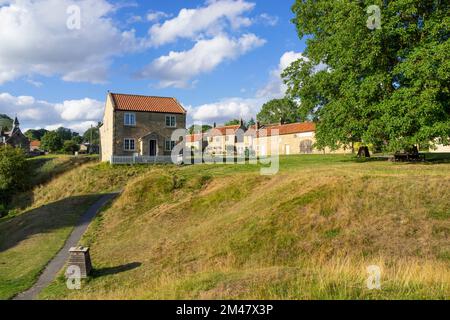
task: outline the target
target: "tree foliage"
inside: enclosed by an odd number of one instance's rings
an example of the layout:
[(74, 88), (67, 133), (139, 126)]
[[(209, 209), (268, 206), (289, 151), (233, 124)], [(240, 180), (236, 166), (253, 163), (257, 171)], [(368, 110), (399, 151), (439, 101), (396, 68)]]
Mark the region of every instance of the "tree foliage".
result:
[(16, 192), (25, 190), (29, 182), (30, 170), (29, 163), (26, 159), (26, 156), (22, 149), (5, 145), (0, 148), (0, 204), (5, 207), (11, 196)]
[(12, 130), (11, 129), (13, 124), (13, 120), (8, 116), (5, 114), (0, 114), (0, 130), (3, 129), (6, 131)]
[(189, 134), (191, 134), (199, 132), (206, 132), (212, 128), (212, 126), (208, 125), (201, 125), (201, 128), (200, 125), (191, 125), (188, 130), (189, 132)]
[(64, 141), (62, 151), (69, 154), (73, 154), (76, 152), (80, 150), (80, 145), (76, 142), (78, 141), (70, 140), (66, 140), (68, 141)]
[(48, 132), (42, 137), (41, 142), (41, 148), (47, 151), (51, 152), (55, 152), (60, 151), (63, 146), (63, 141), (60, 135), (55, 131), (51, 131), (49, 132)]
[[(295, 25), (301, 38), (308, 36), (305, 58), (295, 62), (282, 74), (288, 87), (288, 96), (301, 100), (300, 115), (308, 115), (318, 122), (316, 135), (318, 147), (328, 146), (335, 148), (340, 145), (358, 141), (380, 145), (389, 150), (398, 150), (414, 144), (426, 145), (438, 137), (445, 144), (450, 143), (450, 111), (449, 102), (450, 56), (448, 2), (437, 0), (393, 0), (389, 1), (373, 0), (359, 1), (297, 0), (293, 7)], [(366, 24), (370, 15), (366, 11), (369, 5), (378, 5), (381, 10), (381, 29), (369, 29)], [(318, 71), (317, 67), (322, 62), (328, 66), (327, 70)]]
[(231, 120), (230, 120), (226, 122), (225, 122), (224, 126), (238, 125), (240, 124), (240, 120), (238, 119), (233, 119)]
[(40, 141), (44, 135), (49, 131), (45, 129), (40, 129), (34, 130), (36, 129), (29, 129), (31, 130), (27, 130), (24, 135), (30, 139), (31, 140), (38, 140)]
[(284, 123), (293, 123), (301, 120), (298, 104), (291, 99), (284, 98), (282, 99), (274, 99), (268, 102), (263, 105), (261, 111), (257, 115), (257, 120), (264, 124), (275, 123), (281, 122)]
[(70, 140), (74, 137), (79, 136), (79, 133), (75, 132), (70, 129), (62, 127), (61, 127), (57, 129), (56, 132), (63, 142), (64, 141)]
[(97, 144), (100, 144), (100, 138), (99, 127), (97, 126), (98, 127), (93, 127), (88, 129), (83, 135), (83, 142), (99, 145)]

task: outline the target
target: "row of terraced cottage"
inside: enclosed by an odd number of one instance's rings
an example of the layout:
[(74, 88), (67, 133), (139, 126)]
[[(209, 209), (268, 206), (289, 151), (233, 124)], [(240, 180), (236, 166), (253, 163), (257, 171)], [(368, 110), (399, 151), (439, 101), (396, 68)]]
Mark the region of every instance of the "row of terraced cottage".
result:
[[(104, 118), (100, 128), (101, 150), (101, 161), (109, 161), (113, 163), (128, 162), (137, 158), (150, 160), (169, 158), (173, 149), (181, 140), (172, 140), (172, 133), (178, 129), (185, 129), (187, 112), (175, 98), (108, 93), (105, 108)], [(298, 154), (331, 153), (331, 150), (318, 150), (314, 148), (315, 136), (315, 124), (310, 122), (284, 124), (254, 125), (246, 128), (242, 122), (238, 125), (213, 127), (208, 133), (187, 135), (182, 139), (188, 150), (195, 152), (200, 151), (207, 154), (222, 155), (245, 155), (268, 156), (275, 152), (281, 155)], [(332, 153), (351, 153), (351, 148), (343, 148)]]
[[(102, 161), (110, 161), (116, 163), (123, 159), (139, 157), (152, 159), (158, 157), (162, 158), (170, 156), (173, 148), (180, 142), (172, 139), (172, 133), (178, 129), (185, 129), (187, 112), (175, 98), (108, 93), (105, 108), (104, 118), (100, 128), (101, 150)], [(276, 141), (278, 154), (305, 154), (331, 152), (328, 150), (320, 151), (313, 148), (315, 132), (315, 124), (310, 122), (286, 124), (255, 125), (247, 127), (242, 122), (238, 125), (228, 126), (216, 126), (204, 134), (194, 134), (185, 136), (184, 142), (188, 150), (199, 151), (216, 155), (249, 155), (265, 156), (273, 153), (272, 141)], [(350, 153), (350, 149), (343, 149), (334, 152), (339, 153)]]

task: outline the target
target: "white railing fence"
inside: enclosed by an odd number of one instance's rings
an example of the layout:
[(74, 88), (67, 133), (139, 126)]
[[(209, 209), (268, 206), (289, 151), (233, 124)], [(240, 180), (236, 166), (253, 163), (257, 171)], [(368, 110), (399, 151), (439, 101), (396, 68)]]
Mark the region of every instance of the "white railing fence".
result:
[[(112, 156), (111, 159), (110, 163), (113, 164), (150, 164), (173, 163), (171, 156)], [(179, 164), (183, 161), (182, 156), (178, 156), (176, 164)]]

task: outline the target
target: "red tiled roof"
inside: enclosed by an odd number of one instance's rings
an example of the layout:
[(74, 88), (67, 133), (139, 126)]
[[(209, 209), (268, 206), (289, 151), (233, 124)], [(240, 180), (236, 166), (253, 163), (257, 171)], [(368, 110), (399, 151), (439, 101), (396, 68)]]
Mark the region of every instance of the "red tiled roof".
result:
[(168, 113), (185, 114), (186, 110), (182, 107), (176, 99), (171, 97), (164, 97), (148, 96), (125, 94), (110, 93), (113, 100), (114, 109), (124, 111), (151, 112)]
[(213, 128), (209, 130), (209, 136), (216, 136), (229, 134), (231, 133), (233, 134), (242, 126), (238, 125), (231, 125), (229, 126), (225, 126)]
[(39, 148), (41, 144), (42, 143), (38, 140), (34, 140), (30, 142), (30, 146), (32, 147), (36, 147)]
[(201, 141), (203, 136), (202, 134), (190, 134), (192, 135), (187, 135), (186, 138), (186, 142), (194, 142)]
[(278, 130), (278, 135), (282, 135), (298, 133), (309, 132), (314, 132), (316, 128), (315, 123), (311, 122), (300, 122), (302, 123), (297, 123), (278, 125), (272, 125), (268, 128), (264, 128), (258, 132), (260, 137), (261, 136), (271, 136), (272, 134), (276, 134), (276, 130)]

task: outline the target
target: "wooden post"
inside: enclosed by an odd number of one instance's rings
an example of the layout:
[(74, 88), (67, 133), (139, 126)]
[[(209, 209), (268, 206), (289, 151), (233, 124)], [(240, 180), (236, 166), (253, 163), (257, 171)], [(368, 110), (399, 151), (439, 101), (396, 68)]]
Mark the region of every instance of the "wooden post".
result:
[(92, 266), (88, 247), (72, 247), (69, 251), (70, 254), (68, 262), (68, 266), (76, 266), (80, 268), (81, 276), (81, 278), (86, 278), (92, 270)]

